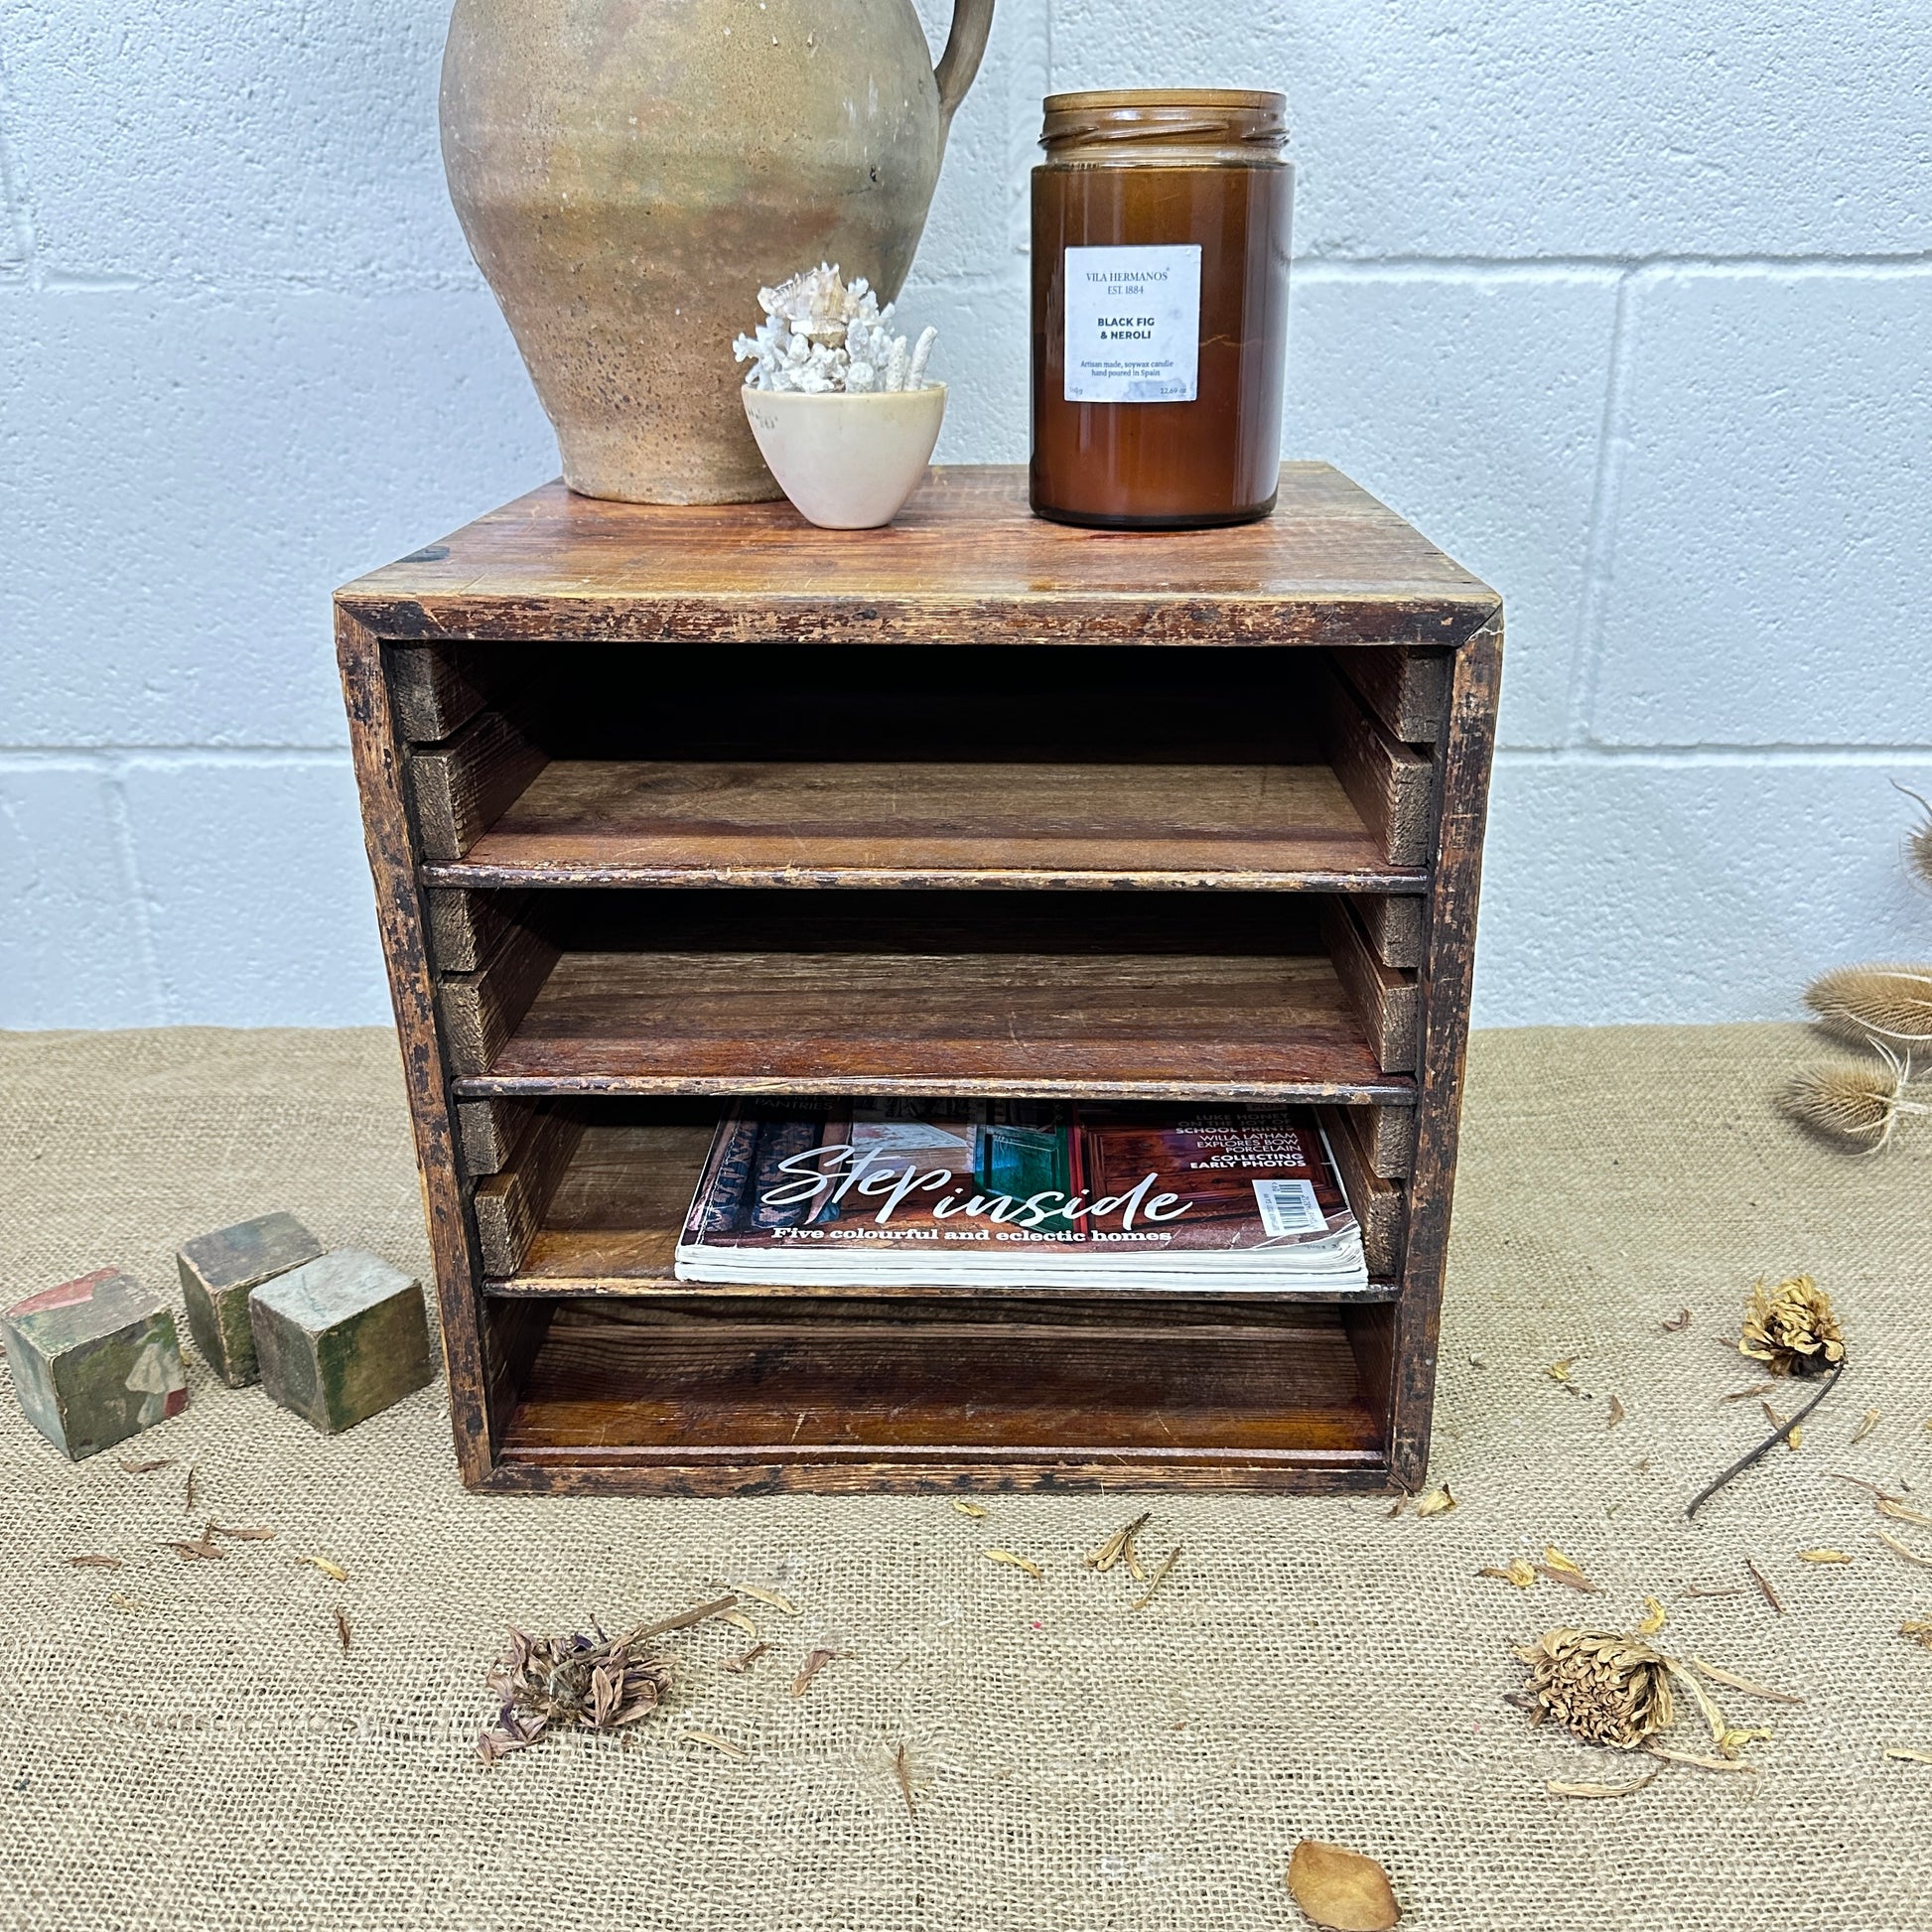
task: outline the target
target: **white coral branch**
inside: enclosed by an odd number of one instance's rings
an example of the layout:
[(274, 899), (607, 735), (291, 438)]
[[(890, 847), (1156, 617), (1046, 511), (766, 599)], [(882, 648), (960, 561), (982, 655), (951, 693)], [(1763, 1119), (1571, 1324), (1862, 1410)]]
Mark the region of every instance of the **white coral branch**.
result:
[(733, 345), (736, 359), (754, 363), (747, 381), (750, 388), (816, 393), (894, 391), (926, 386), (925, 368), (937, 331), (928, 327), (909, 350), (905, 337), (892, 334), (895, 305), (881, 306), (864, 277), (845, 285), (835, 264), (821, 263), (758, 294), (764, 318), (753, 335), (738, 335)]

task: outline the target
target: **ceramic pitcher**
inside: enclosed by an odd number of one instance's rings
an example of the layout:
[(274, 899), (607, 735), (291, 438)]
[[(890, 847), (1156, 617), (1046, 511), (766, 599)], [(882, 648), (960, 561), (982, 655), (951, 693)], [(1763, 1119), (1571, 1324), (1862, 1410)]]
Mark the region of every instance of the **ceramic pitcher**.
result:
[(569, 486), (588, 495), (656, 502), (744, 502), (777, 495), (746, 424), (731, 340), (758, 320), (756, 291), (823, 258), (872, 281), (884, 301), (897, 295), (922, 231), (952, 116), (978, 69), (995, 0), (959, 0), (937, 72), (910, 0), (457, 0), (442, 70), (442, 144), (453, 200), (473, 252), (498, 299), (558, 436)]

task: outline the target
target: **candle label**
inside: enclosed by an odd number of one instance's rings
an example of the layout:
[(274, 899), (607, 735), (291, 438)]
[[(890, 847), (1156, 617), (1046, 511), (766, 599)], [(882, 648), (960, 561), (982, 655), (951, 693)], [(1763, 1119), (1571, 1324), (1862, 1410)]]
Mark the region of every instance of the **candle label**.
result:
[(1077, 403), (1183, 402), (1196, 399), (1200, 317), (1201, 246), (1187, 245), (1069, 247), (1064, 252), (1065, 310), (1064, 400)]

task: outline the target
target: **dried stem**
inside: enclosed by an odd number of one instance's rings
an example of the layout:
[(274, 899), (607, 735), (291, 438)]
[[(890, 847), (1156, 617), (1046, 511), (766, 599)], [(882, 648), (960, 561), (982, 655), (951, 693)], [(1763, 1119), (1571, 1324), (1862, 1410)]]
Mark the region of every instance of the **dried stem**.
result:
[(634, 1650), (656, 1638), (707, 1620), (735, 1606), (738, 1600), (736, 1594), (730, 1594), (669, 1618), (637, 1627), (614, 1647)]
[(1754, 1464), (1779, 1444), (1787, 1439), (1819, 1406), (1832, 1391), (1842, 1376), (1846, 1363), (1842, 1361), (1830, 1370), (1817, 1394), (1763, 1442), (1724, 1471), (1692, 1500), (1686, 1510), (1687, 1520), (1694, 1518), (1699, 1508), (1733, 1479)]

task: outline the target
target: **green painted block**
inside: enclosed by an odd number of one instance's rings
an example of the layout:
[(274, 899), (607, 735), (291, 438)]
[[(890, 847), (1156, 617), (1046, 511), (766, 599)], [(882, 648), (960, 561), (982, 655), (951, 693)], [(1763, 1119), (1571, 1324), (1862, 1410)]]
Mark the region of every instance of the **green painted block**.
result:
[(260, 1379), (249, 1310), (250, 1292), (273, 1278), (323, 1255), (322, 1245), (294, 1215), (278, 1212), (198, 1237), (184, 1244), (176, 1255), (190, 1329), (200, 1350), (228, 1387), (244, 1387)]
[(249, 1312), (263, 1387), (276, 1400), (328, 1435), (343, 1432), (430, 1382), (432, 1375), (425, 1310), (420, 1283), (382, 1259), (361, 1250), (339, 1250), (279, 1276), (251, 1293)]
[(83, 1459), (182, 1412), (189, 1394), (173, 1315), (163, 1301), (120, 1270), (104, 1269), (78, 1280), (28, 1298), (0, 1314), (0, 1339), (6, 1347), (15, 1393), (30, 1422), (71, 1460)]

